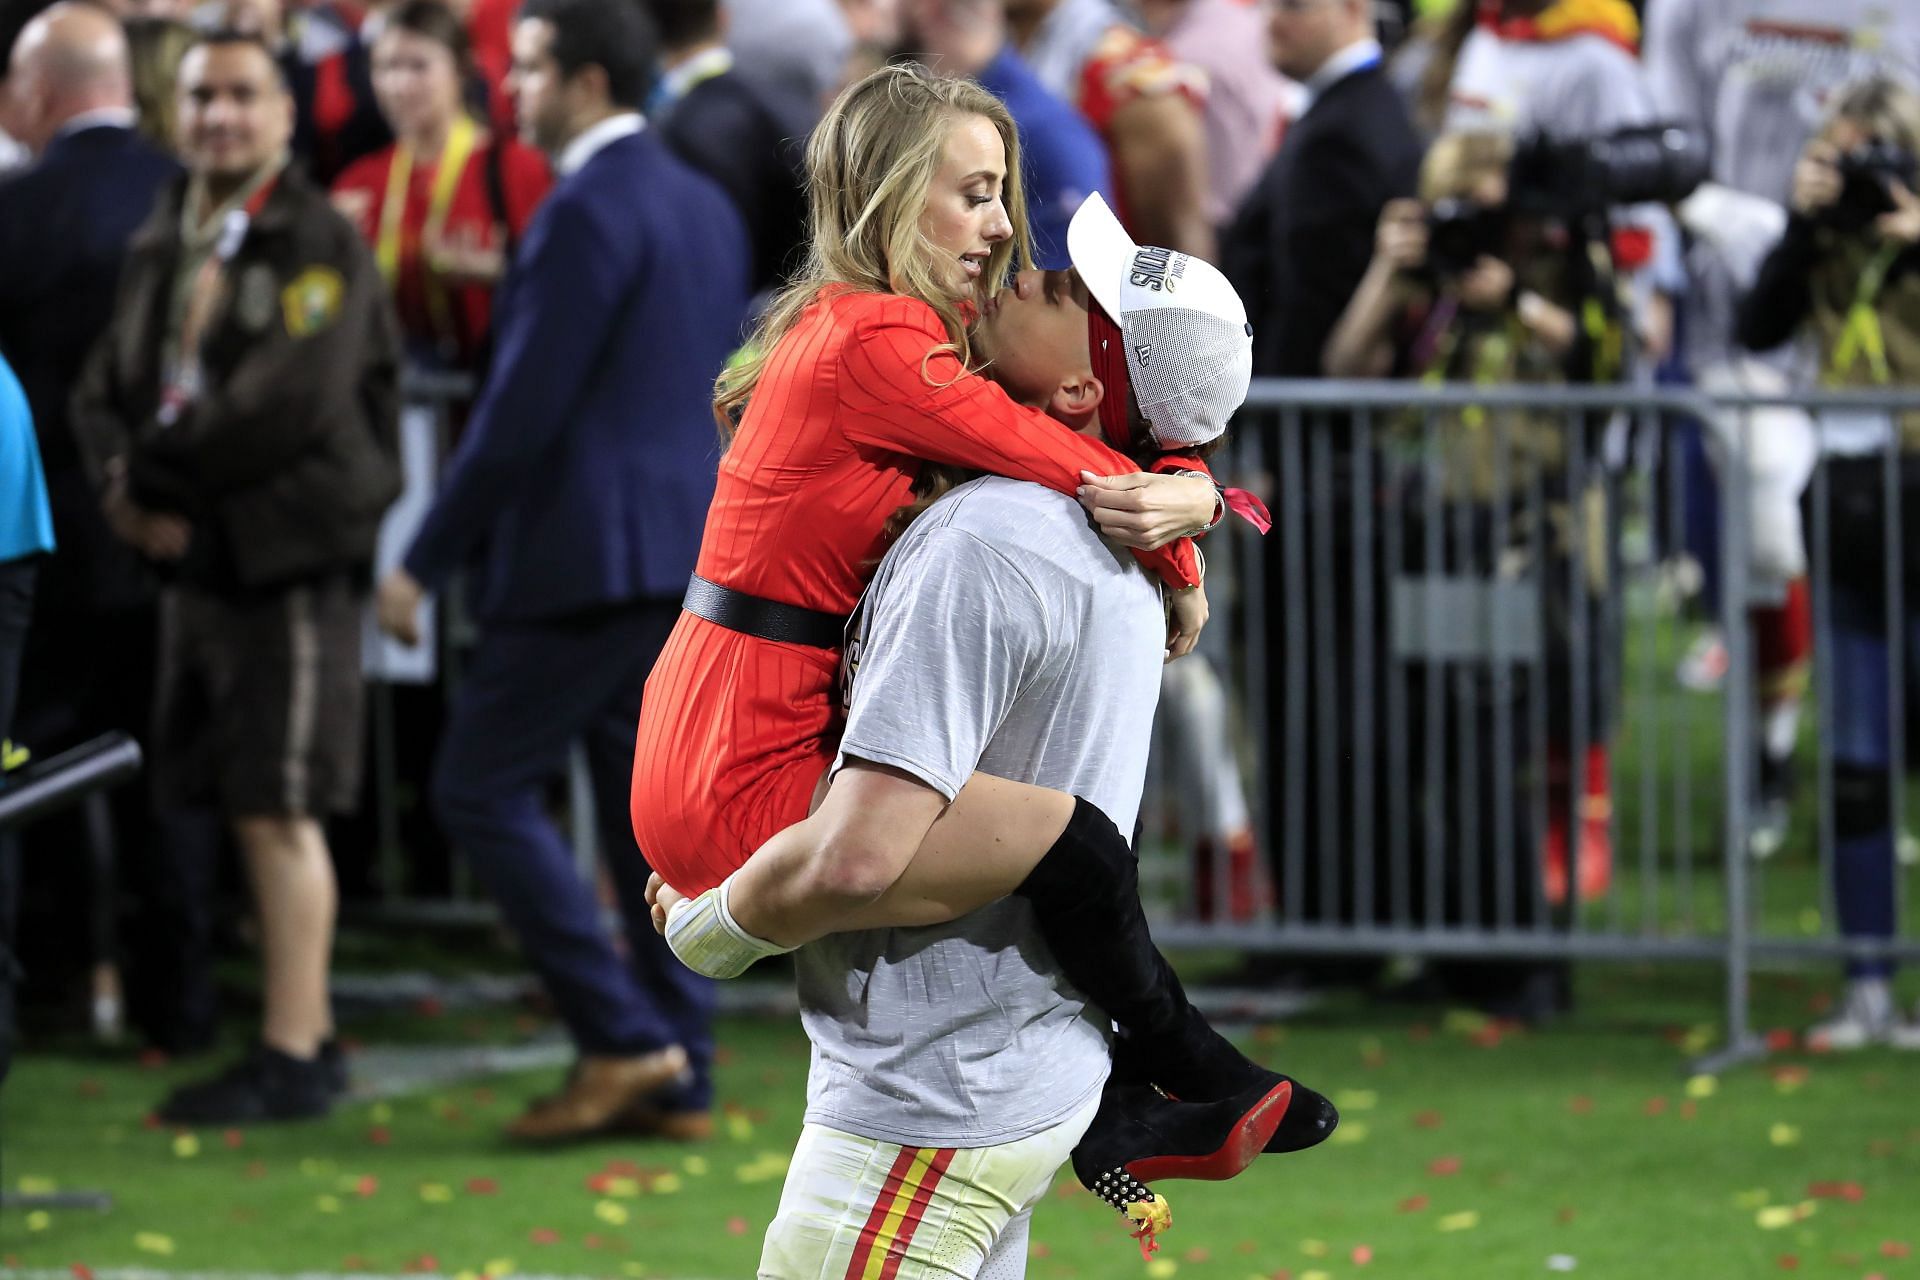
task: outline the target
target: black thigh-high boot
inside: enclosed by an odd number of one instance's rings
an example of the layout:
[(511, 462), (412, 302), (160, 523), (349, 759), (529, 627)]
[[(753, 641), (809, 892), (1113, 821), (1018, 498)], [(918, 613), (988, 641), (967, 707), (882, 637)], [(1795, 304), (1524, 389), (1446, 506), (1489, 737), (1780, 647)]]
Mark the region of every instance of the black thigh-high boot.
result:
[(1137, 860), (1128, 842), (1099, 808), (1077, 798), (1075, 811), (1063, 833), (1015, 893), (1033, 904), (1037, 926), (1065, 976), (1123, 1030), (1125, 1074), (1146, 1080), (1183, 1101), (1214, 1102), (1244, 1096), (1250, 1088), (1265, 1094), (1282, 1082), (1291, 1084), (1292, 1102), (1265, 1150), (1292, 1151), (1316, 1144), (1331, 1133), (1338, 1116), (1327, 1098), (1247, 1059), (1193, 1008), (1175, 974), (1153, 943), (1139, 897)]

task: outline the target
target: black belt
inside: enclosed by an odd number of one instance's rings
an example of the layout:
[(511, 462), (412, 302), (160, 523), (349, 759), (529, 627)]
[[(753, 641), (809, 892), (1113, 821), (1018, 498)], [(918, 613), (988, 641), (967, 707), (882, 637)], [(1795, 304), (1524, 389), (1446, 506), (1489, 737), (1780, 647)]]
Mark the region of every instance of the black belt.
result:
[(769, 641), (795, 643), (836, 650), (842, 646), (848, 617), (786, 604), (746, 594), (693, 575), (682, 606), (688, 612), (726, 628)]

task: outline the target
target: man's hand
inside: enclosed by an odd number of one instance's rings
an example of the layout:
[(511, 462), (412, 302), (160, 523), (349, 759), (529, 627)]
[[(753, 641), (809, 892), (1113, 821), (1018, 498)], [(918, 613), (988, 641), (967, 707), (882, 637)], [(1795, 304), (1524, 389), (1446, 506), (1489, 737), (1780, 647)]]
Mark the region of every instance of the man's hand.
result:
[(108, 487), (102, 501), (102, 513), (111, 531), (120, 539), (149, 559), (166, 562), (176, 561), (184, 557), (191, 541), (191, 524), (184, 518), (174, 514), (150, 511), (137, 505), (128, 495), (124, 466), (111, 469)]
[(1880, 216), (1876, 221), (1877, 228), (1882, 236), (1891, 241), (1911, 246), (1920, 243), (1920, 197), (1897, 180), (1889, 180), (1888, 191), (1896, 206), (1894, 211)]
[(1212, 522), (1218, 506), (1218, 492), (1211, 481), (1201, 477), (1142, 473), (1105, 477), (1084, 470), (1078, 497), (1104, 535), (1129, 548), (1155, 550), (1179, 538), (1202, 530)]
[(1203, 584), (1194, 588), (1171, 591), (1169, 605), (1169, 634), (1165, 661), (1170, 662), (1192, 652), (1203, 629), (1209, 619), (1210, 609)]
[(684, 896), (667, 884), (656, 871), (651, 874), (645, 892), (645, 900), (649, 906), (652, 923), (657, 933), (665, 936), (668, 915), (676, 903), (684, 900)]
[(377, 589), (376, 609), (378, 621), (382, 630), (399, 642), (410, 647), (418, 645), (421, 635), (419, 613), (426, 594), (421, 584), (403, 567), (395, 567), (382, 580)]

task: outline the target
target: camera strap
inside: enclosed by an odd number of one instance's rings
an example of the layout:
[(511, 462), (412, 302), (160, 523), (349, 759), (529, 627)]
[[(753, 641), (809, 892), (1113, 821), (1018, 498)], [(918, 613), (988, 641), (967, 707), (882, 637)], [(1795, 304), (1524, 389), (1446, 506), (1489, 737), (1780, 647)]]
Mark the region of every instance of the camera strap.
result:
[(1828, 371), (1829, 382), (1845, 377), (1864, 354), (1875, 383), (1888, 386), (1893, 380), (1887, 359), (1884, 333), (1875, 307), (1889, 271), (1901, 248), (1898, 244), (1889, 244), (1882, 247), (1862, 272), (1847, 312), (1840, 337), (1835, 346)]

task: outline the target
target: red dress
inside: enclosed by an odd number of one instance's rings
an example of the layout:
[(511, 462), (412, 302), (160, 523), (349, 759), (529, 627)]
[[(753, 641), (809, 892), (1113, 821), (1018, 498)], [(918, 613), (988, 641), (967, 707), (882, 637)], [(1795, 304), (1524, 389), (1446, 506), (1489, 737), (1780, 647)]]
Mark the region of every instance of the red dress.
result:
[[(492, 285), (444, 283), (430, 271), (423, 244), (427, 226), (433, 218), (439, 164), (414, 162), (407, 173), (405, 205), (397, 227), (396, 273), (390, 282), (401, 327), (412, 346), (433, 350), (453, 368), (472, 370), (485, 349), (490, 322)], [(476, 145), (464, 165), (445, 208), (443, 234), (449, 241), (503, 250), (502, 224), (520, 239), (553, 182), (543, 155), (515, 140), (496, 140)], [(334, 185), (335, 199), (353, 216), (363, 237), (379, 253), (386, 224), (386, 200), (399, 147), (392, 146), (349, 165)], [(502, 208), (497, 208), (489, 189), (489, 151), (497, 147)]]
[[(948, 339), (934, 309), (913, 298), (840, 288), (825, 290), (771, 353), (734, 441), (723, 457), (695, 571), (711, 581), (758, 597), (836, 614), (852, 611), (883, 551), (883, 525), (908, 499), (922, 459), (986, 470), (1073, 493), (1082, 472), (1129, 474), (1139, 466), (1119, 453), (1011, 400), (997, 385), (965, 371), (952, 353), (928, 354)], [(773, 834), (803, 819), (834, 750), (836, 650), (760, 640), (683, 612), (646, 685), (636, 747), (631, 806), (636, 839), (655, 870), (682, 893), (695, 894), (719, 883)], [(1139, 557), (1147, 567), (1184, 586), (1198, 581), (1191, 542), (1183, 540)]]

